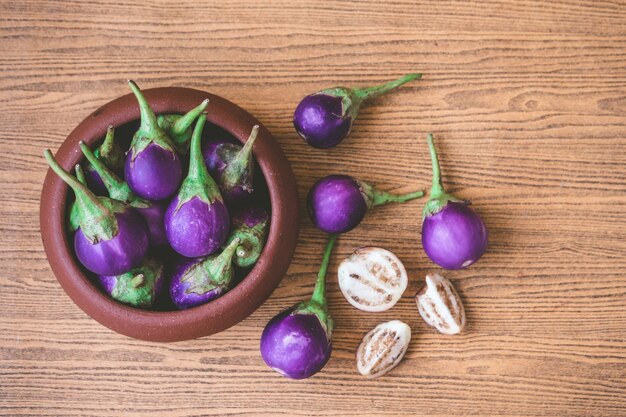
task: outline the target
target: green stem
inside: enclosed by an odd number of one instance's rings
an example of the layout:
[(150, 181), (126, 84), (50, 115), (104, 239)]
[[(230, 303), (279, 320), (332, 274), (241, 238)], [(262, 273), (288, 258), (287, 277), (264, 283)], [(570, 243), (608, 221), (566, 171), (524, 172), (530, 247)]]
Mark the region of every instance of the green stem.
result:
[(114, 213), (121, 212), (125, 206), (121, 203), (116, 207), (115, 200), (105, 199), (101, 199), (97, 197), (84, 185), (62, 168), (54, 158), (50, 150), (44, 151), (44, 156), (53, 171), (69, 186), (73, 189), (75, 196), (75, 204), (74, 208), (70, 209), (70, 225), (73, 230), (80, 228), (87, 239), (93, 244), (97, 243), (101, 240), (109, 240), (118, 234), (118, 224)]
[(374, 190), (373, 206), (377, 206), (386, 204), (390, 202), (394, 202), (401, 203), (409, 201), (424, 196), (424, 191), (418, 191), (410, 193), (398, 195), (392, 194), (382, 191)]
[(206, 120), (206, 115), (202, 114), (198, 119), (192, 135), (190, 151), (190, 161), (188, 178), (193, 178), (198, 180), (202, 180), (208, 176), (209, 176), (201, 150), (201, 139), (203, 130)]
[(171, 130), (172, 135), (175, 136), (181, 135), (185, 133), (199, 116), (206, 108), (209, 102), (209, 99), (205, 99), (202, 103), (181, 117), (172, 125)]
[(155, 114), (150, 107), (148, 102), (143, 94), (135, 82), (131, 80), (128, 80), (128, 84), (136, 97), (139, 104), (141, 119), (141, 124), (139, 129), (145, 133), (150, 132), (158, 128), (157, 119)]
[(108, 125), (107, 132), (103, 141), (97, 152), (101, 155), (109, 155), (114, 150), (116, 143), (115, 145), (114, 133), (114, 129), (113, 125)]
[(138, 288), (145, 283), (146, 279), (144, 275), (143, 274), (139, 274), (130, 279), (130, 283), (133, 288)]
[(316, 282), (314, 290), (311, 299), (314, 302), (325, 308), (327, 303), (326, 298), (325, 292), (326, 288), (326, 276), (333, 248), (337, 239), (338, 235), (330, 235), (330, 236), (326, 246), (321, 265), (318, 273)]
[(208, 271), (212, 278), (212, 282), (215, 284), (226, 285), (230, 285), (230, 281), (232, 280), (232, 273), (228, 272), (232, 269), (232, 260), (240, 242), (240, 238), (236, 238), (228, 244), (221, 253), (210, 262), (209, 271)]
[(247, 141), (241, 149), (237, 152), (232, 160), (228, 164), (222, 175), (222, 182), (224, 189), (229, 190), (239, 185), (243, 186), (244, 190), (252, 185), (248, 183), (251, 175), (252, 165), (252, 150), (258, 134), (259, 126), (254, 125)]
[(432, 166), (432, 184), (430, 194), (430, 199), (436, 198), (445, 194), (441, 178), (440, 166), (437, 153), (434, 144), (434, 140), (433, 136), (430, 132), (427, 136), (427, 140), (429, 149)]
[(400, 78), (386, 83), (371, 87), (367, 88), (359, 89), (354, 89), (355, 95), (362, 101), (380, 96), (388, 92), (393, 89), (413, 80), (420, 79), (422, 75), (418, 73), (412, 73), (404, 76)]
[(55, 159), (51, 151), (48, 149), (44, 151), (44, 156), (52, 170), (69, 186), (71, 187), (75, 194), (76, 200), (84, 213), (93, 216), (94, 218), (98, 218), (106, 216), (111, 216), (112, 214), (86, 186), (80, 182), (61, 167)]
[(86, 185), (86, 179), (81, 165), (80, 164), (76, 164), (75, 167), (75, 174), (78, 181), (83, 184)]
[(234, 161), (242, 161), (245, 165), (250, 160), (253, 147), (254, 144), (258, 135), (259, 125), (255, 125), (252, 129), (248, 139), (242, 148), (237, 154)]
[(123, 181), (116, 175), (100, 160), (96, 156), (86, 144), (82, 141), (80, 141), (79, 146), (83, 154), (93, 167), (94, 169), (99, 175), (106, 187), (109, 191), (113, 188), (118, 188), (124, 185)]

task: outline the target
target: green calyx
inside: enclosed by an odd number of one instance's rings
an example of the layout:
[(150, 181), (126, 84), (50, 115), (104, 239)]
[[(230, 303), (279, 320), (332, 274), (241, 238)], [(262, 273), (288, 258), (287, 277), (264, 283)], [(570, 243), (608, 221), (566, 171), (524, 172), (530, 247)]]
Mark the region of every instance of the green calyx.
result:
[(175, 152), (174, 144), (167, 134), (158, 124), (156, 116), (150, 107), (148, 102), (134, 81), (129, 80), (128, 84), (136, 97), (139, 104), (141, 119), (141, 123), (138, 131), (134, 134), (130, 149), (132, 160), (152, 143), (164, 149)]
[[(75, 200), (70, 206), (69, 215), (69, 230), (72, 232), (76, 231), (80, 227), (79, 223), (80, 217), (80, 210)], [(83, 170), (80, 164), (75, 164), (75, 173), (77, 180), (81, 183), (86, 186), (87, 185)]]
[[(114, 127), (109, 124), (103, 143), (93, 152), (97, 159), (103, 162), (106, 167), (116, 172), (122, 172), (124, 167), (124, 154), (114, 138)], [(93, 167), (87, 166), (88, 169)]]
[(429, 199), (424, 208), (423, 217), (435, 214), (443, 209), (447, 205), (449, 201), (460, 202), (465, 202), (445, 192), (441, 178), (440, 167), (438, 158), (434, 144), (434, 140), (433, 135), (429, 133), (427, 136), (428, 145), (432, 164), (432, 184)]
[(234, 225), (233, 230), (228, 242), (230, 242), (235, 239), (239, 239), (240, 243), (236, 250), (235, 256), (233, 262), (239, 267), (245, 268), (254, 265), (258, 260), (262, 251), (268, 233), (268, 219), (266, 219), (249, 228), (245, 223)]
[(368, 208), (371, 208), (377, 206), (384, 205), (391, 202), (402, 203), (424, 196), (424, 192), (420, 191), (404, 194), (393, 194), (379, 190), (376, 188), (363, 181), (356, 180), (360, 190), (366, 201)]
[(324, 94), (338, 97), (342, 99), (342, 118), (350, 117), (352, 121), (357, 117), (361, 104), (365, 101), (382, 95), (408, 82), (421, 78), (422, 74), (412, 73), (392, 81), (371, 87), (365, 88), (356, 88), (336, 87), (320, 91), (318, 94)]
[(197, 197), (208, 204), (212, 204), (216, 200), (223, 201), (221, 194), (217, 185), (207, 170), (201, 149), (201, 141), (202, 133), (206, 120), (206, 114), (199, 117), (193, 132), (191, 143), (189, 173), (182, 183), (178, 195), (178, 203), (176, 209), (177, 210), (185, 203), (196, 197)]
[(123, 202), (135, 208), (147, 208), (152, 206), (150, 202), (135, 195), (126, 182), (122, 180), (114, 173), (100, 160), (96, 156), (84, 142), (80, 140), (79, 145), (82, 152), (102, 180), (109, 194), (110, 198)]
[(220, 178), (220, 185), (224, 191), (229, 191), (238, 186), (250, 193), (254, 190), (252, 184), (253, 178), (254, 162), (252, 156), (252, 150), (258, 134), (259, 126), (255, 125), (252, 129), (248, 139), (244, 146), (229, 159), (224, 159), (229, 161)]
[(186, 290), (187, 293), (193, 293), (201, 295), (219, 288), (225, 291), (229, 289), (234, 275), (234, 270), (232, 265), (232, 261), (239, 243), (239, 239), (235, 238), (225, 248), (220, 254), (208, 256), (205, 260), (190, 267), (181, 278), (181, 282), (190, 282), (189, 286)]
[(158, 116), (157, 121), (158, 125), (166, 132), (173, 142), (179, 153), (186, 154), (188, 153), (193, 130), (192, 125), (205, 110), (209, 102), (209, 99), (205, 99), (202, 103), (184, 115), (170, 114)]
[(313, 314), (317, 317), (325, 330), (329, 341), (332, 335), (334, 322), (327, 309), (326, 288), (326, 276), (333, 248), (337, 239), (338, 235), (330, 235), (329, 239), (326, 246), (322, 261), (317, 277), (315, 288), (310, 300), (302, 302), (296, 306), (292, 314)]
[(44, 156), (52, 170), (74, 191), (76, 199), (75, 203), (78, 211), (73, 221), (78, 226), (89, 241), (93, 244), (97, 243), (102, 240), (109, 240), (116, 236), (118, 232), (118, 224), (114, 213), (120, 213), (126, 210), (126, 206), (121, 202), (107, 198), (101, 197), (97, 197), (84, 185), (62, 168), (54, 158), (50, 150), (44, 151)]
[(163, 274), (163, 264), (153, 259), (148, 258), (139, 266), (124, 274), (117, 276), (115, 285), (111, 294), (111, 297), (118, 301), (135, 307), (148, 308), (154, 304), (156, 297), (156, 289), (157, 279)]

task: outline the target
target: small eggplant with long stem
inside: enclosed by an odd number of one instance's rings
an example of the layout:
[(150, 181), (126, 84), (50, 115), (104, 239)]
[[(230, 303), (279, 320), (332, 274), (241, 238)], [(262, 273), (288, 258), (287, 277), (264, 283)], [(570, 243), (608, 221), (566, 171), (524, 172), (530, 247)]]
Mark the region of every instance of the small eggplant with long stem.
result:
[(232, 262), (240, 240), (236, 238), (230, 242), (221, 253), (198, 259), (185, 259), (175, 266), (172, 275), (169, 288), (171, 298), (178, 309), (185, 309), (206, 303), (219, 297), (230, 289), (234, 276), (234, 270)]
[(232, 205), (241, 203), (247, 199), (253, 191), (254, 158), (253, 160), (252, 150), (258, 134), (259, 126), (255, 125), (252, 130), (246, 143), (242, 146), (226, 140), (211, 141), (205, 144), (203, 151), (204, 158), (208, 171), (216, 180), (220, 188), (222, 195), (227, 203)]
[(108, 193), (110, 198), (120, 201), (136, 209), (143, 217), (148, 227), (150, 242), (151, 246), (162, 246), (167, 243), (163, 222), (166, 206), (165, 202), (155, 201), (152, 202), (139, 197), (132, 191), (127, 183), (119, 178), (116, 174), (107, 168), (95, 155), (85, 143), (81, 141), (79, 145), (82, 152), (102, 181)]
[(211, 254), (218, 250), (226, 241), (230, 227), (230, 217), (217, 185), (208, 172), (201, 151), (201, 139), (202, 131), (206, 121), (206, 115), (201, 115), (197, 122), (193, 133), (190, 154), (190, 162), (189, 171), (178, 192), (168, 205), (164, 220), (166, 236), (171, 247), (180, 254), (186, 257), (198, 257)]
[(345, 233), (355, 228), (362, 220), (369, 209), (376, 206), (384, 205), (391, 202), (403, 203), (423, 196), (423, 192), (419, 191), (400, 195), (393, 194), (379, 190), (367, 183), (346, 175), (330, 175), (317, 181), (309, 191), (308, 200), (308, 209), (311, 220), (318, 229), (331, 234)]
[(249, 267), (255, 264), (259, 258), (263, 249), (268, 232), (269, 220), (269, 216), (266, 210), (260, 207), (253, 206), (243, 207), (234, 212), (231, 219), (233, 229), (229, 238), (228, 243), (235, 239), (239, 239), (240, 243), (236, 250), (236, 254), (233, 261), (238, 267), (245, 268)]
[(140, 197), (150, 200), (163, 200), (173, 195), (179, 187), (182, 177), (182, 165), (174, 144), (163, 129), (159, 127), (156, 116), (150, 107), (145, 97), (133, 81), (128, 81), (129, 85), (138, 100), (141, 116), (141, 123), (139, 129), (134, 135), (131, 145), (126, 157), (125, 168), (125, 179), (132, 190)]
[(141, 308), (148, 308), (152, 307), (164, 289), (166, 276), (165, 269), (163, 263), (153, 258), (146, 258), (141, 264), (130, 271), (116, 276), (109, 276), (99, 275), (97, 279), (104, 292), (112, 298), (122, 303)]
[(333, 320), (328, 311), (325, 291), (326, 285), (326, 274), (337, 235), (331, 235), (328, 240), (312, 297), (281, 312), (269, 321), (262, 334), (260, 344), (261, 355), (267, 365), (282, 375), (292, 379), (302, 379), (310, 377), (322, 369), (331, 356), (332, 346)]
[(56, 174), (73, 189), (79, 213), (76, 221), (78, 228), (74, 236), (74, 247), (77, 258), (88, 270), (100, 275), (117, 275), (127, 272), (140, 263), (147, 251), (149, 241), (147, 228), (144, 220), (134, 209), (119, 201), (109, 198), (96, 196), (83, 184), (63, 169), (54, 158), (50, 150), (45, 150), (44, 155), (49, 165)]
[(408, 74), (398, 79), (378, 86), (366, 88), (355, 88), (337, 87), (323, 90), (305, 97), (298, 105), (294, 113), (293, 122), (297, 133), (310, 145), (317, 148), (329, 148), (337, 145), (348, 135), (357, 116), (361, 105), (365, 101), (382, 95), (393, 89), (413, 80), (421, 78), (421, 74)]
[(484, 223), (478, 214), (471, 209), (468, 201), (461, 200), (445, 192), (442, 184), (439, 161), (436, 151), (432, 134), (428, 134), (428, 143), (432, 164), (433, 175), (429, 201), (425, 204), (422, 231), (422, 245), (427, 255), (433, 262), (446, 269), (453, 270), (465, 268), (478, 260), (485, 252), (488, 242), (488, 234)]
[(173, 114), (159, 115), (157, 118), (157, 123), (169, 136), (178, 150), (179, 154), (183, 155), (188, 153), (193, 130), (193, 124), (205, 110), (209, 102), (209, 99), (205, 99), (202, 103), (184, 115)]
[[(114, 133), (114, 127), (109, 125), (104, 139), (101, 145), (93, 151), (95, 157), (99, 160), (108, 168), (112, 171), (118, 174), (123, 173), (124, 167), (124, 154), (115, 140)], [(102, 195), (106, 193), (106, 189), (104, 183), (92, 164), (88, 163), (83, 164), (88, 188), (98, 195)]]

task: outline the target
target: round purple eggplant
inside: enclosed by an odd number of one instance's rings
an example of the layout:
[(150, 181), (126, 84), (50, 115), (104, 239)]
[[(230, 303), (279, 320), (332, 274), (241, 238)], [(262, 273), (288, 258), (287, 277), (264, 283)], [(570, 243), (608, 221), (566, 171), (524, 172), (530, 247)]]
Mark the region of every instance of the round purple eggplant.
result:
[(230, 289), (234, 276), (234, 269), (231, 263), (240, 240), (234, 239), (220, 254), (196, 259), (184, 259), (175, 266), (171, 278), (169, 290), (172, 301), (178, 309), (185, 309), (200, 305), (219, 297)]
[(353, 123), (357, 116), (361, 105), (364, 101), (381, 95), (410, 81), (421, 78), (421, 74), (408, 74), (398, 79), (381, 85), (368, 88), (354, 89), (343, 87), (330, 88), (307, 96), (299, 103), (294, 113), (293, 122), (297, 133), (310, 145), (317, 148), (328, 148), (336, 146), (349, 134)]
[(308, 300), (295, 305), (283, 311), (268, 322), (261, 336), (260, 347), (261, 354), (266, 364), (282, 375), (294, 379), (302, 379), (310, 377), (322, 369), (329, 360), (332, 350), (332, 343), (333, 321), (328, 312), (325, 291), (327, 269), (334, 244), (337, 239), (337, 235), (331, 235), (328, 241), (312, 297)]
[(142, 216), (146, 222), (148, 228), (150, 244), (153, 246), (161, 246), (167, 243), (165, 236), (164, 224), (163, 220), (166, 206), (165, 202), (156, 201), (152, 202), (139, 197), (132, 191), (127, 183), (119, 178), (115, 173), (108, 169), (95, 155), (85, 143), (81, 141), (78, 145), (90, 164), (101, 179), (110, 198), (120, 201), (136, 209)]
[[(108, 168), (112, 171), (118, 174), (123, 173), (124, 165), (124, 154), (114, 138), (114, 128), (111, 124), (107, 130), (105, 137), (101, 145), (93, 151), (96, 158), (101, 161)], [(107, 191), (104, 183), (100, 176), (91, 163), (88, 162), (84, 164), (84, 170), (87, 182), (86, 184), (96, 195), (104, 195)]]
[(126, 273), (114, 276), (108, 276), (100, 275), (96, 278), (104, 292), (112, 298), (122, 303), (141, 308), (148, 308), (152, 307), (163, 291), (165, 287), (165, 281), (166, 275), (163, 263), (153, 258), (146, 258), (141, 264), (130, 271)]
[(244, 146), (225, 140), (212, 141), (205, 144), (203, 151), (204, 159), (209, 173), (216, 179), (223, 197), (229, 205), (233, 205), (242, 203), (250, 196), (253, 191), (254, 163), (252, 151), (255, 142), (258, 135), (259, 126), (255, 125), (252, 130), (248, 139)]
[(241, 268), (246, 268), (252, 266), (258, 261), (264, 246), (268, 231), (269, 225), (269, 216), (266, 210), (257, 206), (241, 207), (232, 214), (232, 225), (233, 229), (228, 242), (239, 238), (240, 243), (236, 251), (236, 255), (233, 261), (235, 265)]
[(478, 214), (469, 207), (469, 202), (461, 200), (445, 192), (441, 179), (439, 162), (434, 144), (433, 136), (429, 133), (428, 142), (432, 163), (433, 177), (430, 198), (425, 207), (422, 229), (422, 245), (428, 257), (434, 262), (443, 268), (453, 270), (465, 268), (478, 260), (486, 250), (488, 242), (488, 234), (484, 223)]
[(396, 195), (381, 191), (366, 183), (346, 175), (330, 175), (317, 181), (310, 190), (308, 196), (308, 209), (311, 220), (318, 229), (331, 234), (344, 233), (354, 229), (363, 219), (368, 209), (391, 202), (406, 202), (423, 196), (423, 192), (419, 191), (401, 195)]
[(182, 177), (182, 167), (180, 159), (171, 140), (163, 129), (159, 126), (155, 115), (142, 93), (133, 81), (128, 81), (129, 85), (137, 98), (141, 114), (141, 124), (139, 129), (135, 134), (126, 158), (125, 167), (125, 178), (132, 191), (140, 197), (149, 200), (160, 200), (165, 199), (173, 195), (179, 187)]
[(178, 192), (169, 204), (164, 217), (165, 233), (170, 246), (177, 252), (186, 257), (198, 257), (211, 254), (218, 250), (225, 242), (230, 228), (230, 217), (217, 185), (207, 171), (201, 152), (201, 136), (206, 119), (206, 115), (201, 115), (196, 124), (193, 134), (190, 153), (190, 164), (189, 171)]
[(76, 223), (78, 227), (74, 236), (74, 246), (77, 258), (88, 270), (100, 275), (118, 275), (128, 271), (140, 263), (148, 249), (148, 234), (145, 222), (141, 216), (132, 208), (119, 201), (104, 197), (97, 197), (84, 185), (64, 170), (54, 158), (50, 150), (45, 150), (44, 155), (49, 165), (56, 174), (73, 189), (78, 209)]
[(205, 99), (202, 103), (184, 115), (173, 114), (159, 115), (157, 119), (158, 124), (168, 135), (172, 140), (180, 155), (186, 155), (189, 150), (189, 146), (193, 130), (192, 125), (205, 110), (209, 102), (209, 99)]

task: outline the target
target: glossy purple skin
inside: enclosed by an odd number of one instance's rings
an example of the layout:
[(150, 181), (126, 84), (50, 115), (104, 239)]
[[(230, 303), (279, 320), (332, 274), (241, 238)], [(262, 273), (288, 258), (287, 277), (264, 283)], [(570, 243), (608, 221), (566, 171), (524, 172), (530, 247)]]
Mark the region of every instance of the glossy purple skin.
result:
[(214, 289), (204, 294), (188, 293), (187, 290), (191, 284), (189, 281), (181, 281), (182, 276), (189, 268), (198, 263), (203, 261), (203, 257), (198, 259), (183, 259), (175, 266), (172, 273), (172, 277), (170, 282), (169, 289), (171, 299), (177, 308), (182, 309), (186, 309), (206, 303), (221, 296), (225, 291), (225, 289), (220, 287)]
[(197, 197), (193, 198), (182, 205), (176, 210), (179, 200), (176, 196), (169, 204), (165, 214), (164, 222), (167, 239), (171, 247), (180, 254), (186, 257), (196, 257), (209, 255), (219, 250), (226, 240), (230, 229), (230, 217), (225, 205), (220, 200), (215, 200), (212, 204), (208, 204)]
[(367, 204), (358, 184), (352, 177), (344, 175), (331, 175), (321, 179), (313, 185), (308, 196), (308, 209), (310, 217), (315, 227), (327, 233), (333, 234), (348, 232), (357, 226), (363, 219), (367, 211)]
[(427, 215), (424, 219), (422, 229), (422, 243), (424, 250), (430, 259), (441, 267), (450, 270), (462, 269), (477, 261), (485, 252), (488, 241), (487, 230), (482, 220), (467, 204), (459, 202), (449, 202), (441, 210), (433, 215)]
[[(241, 144), (235, 143), (231, 140), (225, 139), (220, 139), (207, 142), (203, 147), (203, 155), (207, 169), (212, 177), (218, 182), (227, 166), (227, 161), (223, 160), (219, 153), (219, 147), (225, 144), (234, 145), (241, 149)], [(232, 206), (241, 204), (247, 200), (251, 194), (240, 186), (238, 186), (228, 191), (221, 190), (222, 196), (228, 205)]]
[(167, 244), (167, 240), (164, 223), (164, 218), (168, 203), (161, 201), (159, 202), (152, 202), (152, 206), (148, 208), (140, 208), (136, 209), (142, 216), (146, 222), (148, 228), (150, 245), (154, 247), (163, 246)]
[(176, 153), (162, 148), (152, 142), (132, 160), (132, 152), (128, 152), (125, 164), (125, 178), (132, 191), (140, 197), (149, 200), (162, 200), (171, 196), (177, 191), (182, 179), (182, 168), (180, 159)]
[(89, 270), (99, 275), (118, 275), (128, 271), (139, 264), (146, 253), (149, 245), (148, 231), (144, 219), (133, 209), (129, 208), (124, 213), (115, 213), (118, 223), (118, 234), (109, 240), (102, 240), (97, 243), (93, 244), (86, 238), (81, 229), (77, 230), (74, 237), (75, 252), (80, 262)]
[(220, 156), (218, 151), (219, 147), (225, 144), (233, 144), (233, 141), (226, 139), (220, 139), (218, 140), (214, 140), (207, 142), (203, 145), (202, 151), (205, 162), (207, 169), (213, 178), (217, 180), (221, 175), (226, 167), (226, 162)]
[(295, 111), (293, 120), (294, 126), (299, 135), (310, 145), (317, 148), (329, 148), (337, 145), (347, 136), (350, 131), (352, 122), (351, 117), (342, 118), (342, 98), (325, 94), (314, 94), (306, 97), (300, 102)]
[(280, 313), (269, 322), (262, 333), (260, 345), (261, 354), (266, 364), (281, 374), (292, 379), (302, 379), (310, 377), (322, 369), (329, 359), (332, 351), (332, 343), (328, 339), (326, 333), (317, 316), (310, 314), (291, 314), (294, 309), (294, 306)]

